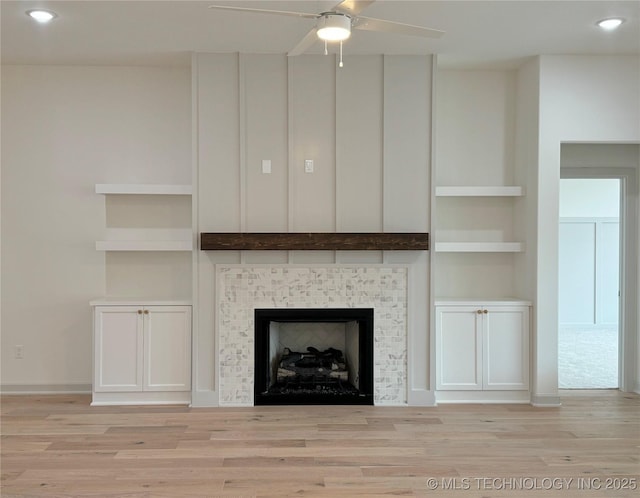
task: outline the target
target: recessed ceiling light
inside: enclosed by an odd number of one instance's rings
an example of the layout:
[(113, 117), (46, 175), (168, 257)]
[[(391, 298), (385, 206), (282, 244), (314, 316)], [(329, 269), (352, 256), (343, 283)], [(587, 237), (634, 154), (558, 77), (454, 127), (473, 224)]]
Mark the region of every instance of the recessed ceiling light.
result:
[(598, 21), (596, 24), (601, 28), (605, 30), (613, 30), (619, 27), (624, 21), (624, 19), (620, 18), (608, 18)]
[(33, 9), (26, 12), (29, 16), (35, 20), (40, 23), (46, 23), (57, 17), (56, 13), (51, 11), (40, 9)]

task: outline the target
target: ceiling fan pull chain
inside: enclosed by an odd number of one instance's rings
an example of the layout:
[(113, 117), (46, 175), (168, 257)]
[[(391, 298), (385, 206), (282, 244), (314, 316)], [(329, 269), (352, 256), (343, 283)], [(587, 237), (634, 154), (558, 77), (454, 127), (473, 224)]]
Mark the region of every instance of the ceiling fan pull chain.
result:
[(324, 42), (324, 55), (328, 55), (328, 43), (326, 39)]
[(342, 68), (343, 66), (343, 43), (344, 42), (340, 41), (340, 54), (339, 67)]

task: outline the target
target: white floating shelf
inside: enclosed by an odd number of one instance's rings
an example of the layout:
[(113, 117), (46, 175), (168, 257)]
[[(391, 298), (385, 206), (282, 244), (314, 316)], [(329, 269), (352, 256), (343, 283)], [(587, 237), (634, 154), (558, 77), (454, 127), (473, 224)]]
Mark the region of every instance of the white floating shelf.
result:
[(517, 242), (441, 242), (435, 244), (435, 251), (438, 252), (524, 252), (524, 244)]
[(506, 197), (508, 196), (515, 197), (524, 195), (524, 189), (520, 186), (437, 186), (435, 190), (436, 196), (443, 197), (449, 196), (454, 197), (476, 196), (479, 197), (501, 196)]
[(97, 194), (117, 194), (140, 195), (191, 195), (193, 190), (191, 185), (175, 185), (153, 184), (96, 184), (95, 189)]

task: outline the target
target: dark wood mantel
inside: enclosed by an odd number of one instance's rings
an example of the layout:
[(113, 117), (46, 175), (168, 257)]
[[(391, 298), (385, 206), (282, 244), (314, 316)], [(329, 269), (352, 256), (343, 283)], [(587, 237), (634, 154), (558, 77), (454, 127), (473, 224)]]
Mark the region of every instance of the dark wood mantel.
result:
[(423, 233), (201, 233), (200, 250), (429, 250), (429, 233)]

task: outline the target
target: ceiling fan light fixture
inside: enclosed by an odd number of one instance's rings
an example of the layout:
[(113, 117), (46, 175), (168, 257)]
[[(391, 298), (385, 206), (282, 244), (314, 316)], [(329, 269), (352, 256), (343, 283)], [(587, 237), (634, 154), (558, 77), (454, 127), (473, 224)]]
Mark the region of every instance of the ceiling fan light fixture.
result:
[(334, 42), (343, 41), (349, 38), (351, 33), (351, 17), (338, 13), (323, 13), (317, 22), (317, 36), (322, 40), (330, 42)]
[(599, 21), (595, 24), (601, 28), (608, 31), (613, 30), (619, 27), (625, 20), (621, 18), (608, 18)]

